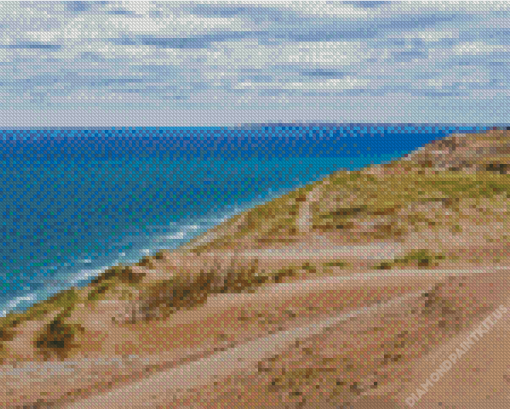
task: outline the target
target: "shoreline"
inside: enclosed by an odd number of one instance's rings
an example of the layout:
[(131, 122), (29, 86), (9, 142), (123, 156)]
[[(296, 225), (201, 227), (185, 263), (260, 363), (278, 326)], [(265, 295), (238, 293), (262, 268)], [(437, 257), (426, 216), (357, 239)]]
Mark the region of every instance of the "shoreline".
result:
[[(273, 188), (267, 191), (268, 195), (263, 198), (254, 198), (241, 205), (233, 205), (234, 211), (230, 210), (223, 213), (213, 212), (194, 218), (185, 219), (177, 223), (178, 229), (171, 233), (175, 236), (184, 236), (186, 231), (195, 230), (202, 231), (175, 247), (162, 247), (157, 245), (160, 234), (154, 234), (146, 240), (148, 244), (132, 251), (135, 255), (122, 261), (119, 257), (126, 253), (121, 252), (111, 256), (112, 261), (99, 262), (100, 266), (86, 267), (82, 268), (79, 266), (83, 257), (88, 260), (87, 256), (81, 256), (73, 262), (72, 281), (68, 281), (67, 277), (53, 280), (61, 288), (54, 292), (47, 288), (20, 295), (5, 301), (2, 312), (0, 309), (0, 320), (14, 314), (23, 313), (35, 306), (46, 301), (55, 296), (72, 288), (85, 288), (96, 278), (107, 270), (119, 265), (131, 266), (137, 264), (145, 257), (150, 257), (161, 251), (178, 252), (192, 248), (198, 239), (205, 244), (214, 238), (214, 231), (221, 228), (225, 222), (265, 204), (277, 198), (308, 185), (316, 183), (330, 175), (328, 174), (319, 179), (306, 182), (300, 182), (296, 185), (291, 187), (273, 190)], [(376, 156), (382, 160), (376, 164), (383, 164), (396, 159), (393, 155), (385, 154)], [(354, 171), (373, 166), (372, 162), (367, 165), (350, 169), (342, 167), (335, 171)], [(17, 305), (27, 301), (33, 301), (29, 305), (25, 305), (20, 309), (16, 310)], [(87, 277), (79, 278), (84, 271)], [(348, 158), (337, 158), (344, 161)], [(206, 236), (213, 236), (207, 240)], [(90, 263), (83, 263), (85, 267)], [(198, 228), (201, 224), (205, 227)]]
[[(113, 253), (95, 261), (93, 266), (86, 262), (81, 266), (82, 259), (89, 259), (88, 255), (81, 254), (74, 260), (70, 260), (61, 267), (59, 264), (44, 270), (52, 271), (57, 269), (63, 272), (57, 274), (65, 277), (53, 279), (59, 287), (57, 291), (42, 280), (43, 288), (34, 290), (30, 292), (21, 292), (9, 299), (2, 300), (2, 309), (4, 318), (11, 312), (22, 312), (58, 293), (74, 286), (81, 287), (85, 286), (95, 277), (119, 263), (130, 265), (138, 263), (145, 256), (153, 254), (162, 249), (171, 251), (187, 248), (200, 236), (217, 228), (221, 228), (223, 222), (236, 216), (268, 202), (288, 192), (294, 191), (300, 186), (315, 183), (318, 179), (313, 179), (273, 192), (260, 201), (256, 198), (237, 207), (236, 211), (219, 215), (215, 212), (209, 213), (212, 217), (217, 218), (219, 222), (205, 223), (202, 231), (195, 236), (191, 236), (186, 242), (178, 243), (174, 246), (161, 245), (150, 237), (143, 241), (149, 242), (151, 246), (144, 246), (133, 250), (133, 255), (123, 260), (122, 252)], [(364, 157), (345, 157), (333, 158), (341, 163), (334, 172), (348, 169), (355, 171), (377, 165), (384, 164), (403, 157), (414, 150), (399, 151), (399, 153), (371, 155)], [(441, 139), (447, 138), (455, 132), (456, 127), (460, 133), (465, 126), (445, 126), (438, 128), (437, 126), (429, 132), (445, 132)], [(359, 129), (383, 130), (382, 124), (374, 124), (375, 128), (366, 124)], [(402, 127), (393, 124), (391, 132), (405, 134)], [(185, 236), (185, 229), (180, 228), (172, 234), (178, 237)], [(350, 161), (361, 162), (355, 166), (346, 164)], [(203, 217), (210, 217), (205, 215), (192, 222), (199, 224)], [(42, 272), (36, 272), (34, 277), (46, 273)], [(64, 275), (68, 268), (70, 276)], [(294, 161), (301, 160), (297, 156)], [(329, 173), (320, 177), (328, 177)], [(407, 137), (413, 136), (410, 132)], [(349, 127), (344, 124), (344, 129)], [(418, 131), (425, 133), (430, 131)], [(475, 132), (483, 132), (481, 129)]]
[[(119, 265), (126, 266), (132, 266), (137, 264), (147, 257), (152, 257), (159, 252), (185, 252), (199, 244), (205, 245), (215, 240), (217, 231), (224, 229), (224, 223), (232, 220), (255, 209), (260, 206), (264, 206), (279, 198), (309, 186), (316, 185), (338, 173), (361, 172), (367, 172), (371, 169), (376, 172), (389, 164), (399, 162), (410, 162), (414, 156), (421, 155), (427, 146), (441, 141), (445, 139), (464, 137), (468, 135), (484, 135), (491, 132), (505, 132), (506, 127), (492, 127), (483, 132), (479, 131), (472, 134), (460, 133), (448, 133), (439, 139), (402, 154), (398, 157), (388, 154), (376, 156), (383, 160), (376, 163), (371, 162), (363, 166), (350, 169), (342, 168), (320, 179), (307, 182), (300, 182), (297, 186), (281, 189), (261, 199), (259, 198), (253, 199), (240, 206), (235, 206), (234, 212), (208, 214), (194, 220), (186, 220), (179, 229), (175, 231), (174, 236), (184, 236), (191, 226), (194, 230), (198, 225), (204, 224), (205, 228), (194, 236), (189, 238), (186, 242), (179, 244), (175, 247), (168, 248), (155, 245), (158, 241), (150, 239), (152, 246), (134, 251), (140, 255), (132, 257), (124, 263), (119, 264), (119, 260), (89, 270), (98, 274), (90, 275), (82, 279), (78, 278), (71, 282), (63, 280), (55, 280), (58, 282), (71, 284), (53, 293), (44, 292), (43, 297), (37, 297), (37, 292), (16, 297), (5, 303), (19, 303), (23, 301), (33, 300), (34, 302), (20, 310), (14, 310), (15, 306), (4, 314), (0, 319), (5, 318), (12, 314), (23, 313), (27, 310), (55, 296), (72, 288), (85, 288), (96, 278), (106, 271)], [(213, 223), (202, 223), (207, 220), (214, 220)], [(86, 271), (90, 269), (81, 269), (78, 271)]]

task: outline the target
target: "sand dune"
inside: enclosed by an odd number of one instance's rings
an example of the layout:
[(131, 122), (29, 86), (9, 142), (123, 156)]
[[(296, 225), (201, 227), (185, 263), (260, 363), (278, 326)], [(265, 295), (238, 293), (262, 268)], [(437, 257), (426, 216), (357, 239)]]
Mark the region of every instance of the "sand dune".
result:
[[(408, 311), (423, 304), (424, 296), (440, 283), (447, 285), (462, 283), (470, 289), (483, 289), (483, 283), (500, 284), (505, 280), (502, 274), (488, 269), (481, 269), (477, 272), (457, 270), (426, 272), (419, 270), (404, 271), (400, 276), (386, 272), (362, 277), (358, 276), (316, 281), (315, 286), (328, 285), (333, 290), (338, 283), (361, 282), (368, 287), (387, 286), (390, 282), (397, 283), (405, 280), (419, 285), (406, 293), (385, 301), (327, 318), (317, 318), (307, 325), (261, 337), (255, 340), (237, 345), (207, 357), (156, 374), (143, 380), (64, 407), (171, 407), (222, 408), (231, 406), (234, 392), (243, 393), (243, 398), (235, 401), (245, 407), (261, 407), (268, 404), (267, 399), (275, 399), (271, 407), (293, 407), (302, 400), (289, 398), (286, 406), (265, 390), (264, 377), (260, 375), (261, 362), (267, 362), (276, 356), (280, 361), (280, 367), (291, 371), (292, 363), (306, 355), (306, 348), (313, 347), (314, 352), (327, 350), (327, 338), (337, 343), (354, 330), (357, 334), (365, 328), (370, 332), (379, 326), (385, 331), (386, 341), (392, 330), (387, 323), (400, 321), (396, 328), (401, 335), (403, 329), (411, 331), (417, 327), (414, 317), (407, 315)], [(412, 344), (407, 352), (411, 358), (402, 362), (402, 369), (395, 365), (390, 369), (395, 375), (409, 366), (424, 373), (424, 363), (429, 361), (413, 357)], [(371, 399), (375, 409), (377, 395), (381, 393), (371, 394), (369, 390), (363, 394), (347, 394), (336, 398), (337, 404)], [(400, 395), (393, 394), (394, 404), (402, 404), (407, 396), (401, 390), (405, 385), (399, 376), (385, 386), (387, 391), (392, 387), (400, 390)], [(487, 314), (496, 304), (476, 306), (481, 310), (467, 314), (465, 324), (467, 329), (472, 322), (477, 322), (481, 313)], [(314, 396), (303, 393), (305, 407), (319, 407), (314, 405), (327, 404), (323, 396)], [(304, 289), (301, 282), (286, 289), (285, 295), (296, 294), (299, 290), (314, 291), (313, 285)], [(507, 286), (499, 288), (494, 297), (494, 302), (505, 300), (510, 294)], [(440, 392), (447, 393), (443, 388), (419, 404), (424, 405), (436, 399), (441, 399)], [(341, 356), (350, 355), (348, 350), (339, 349), (331, 351), (330, 359), (336, 354)], [(437, 327), (428, 323), (420, 330), (433, 332)], [(364, 342), (374, 343), (375, 338), (365, 337)], [(453, 339), (460, 339), (458, 334), (446, 345), (453, 345)], [(412, 382), (407, 385), (406, 390), (411, 390)], [(377, 339), (384, 340), (383, 334), (379, 334)], [(373, 367), (384, 367), (381, 362)], [(400, 402), (394, 396), (403, 396)], [(301, 347), (296, 349), (296, 343), (301, 343)], [(482, 299), (484, 294), (475, 294)], [(387, 398), (383, 395), (379, 402)], [(415, 291), (421, 285), (421, 291)], [(441, 313), (435, 317), (441, 319)], [(258, 376), (258, 383), (253, 383)]]
[[(254, 408), (405, 407), (407, 400), (467, 334), (501, 305), (509, 306), (510, 226), (508, 159), (508, 131), (490, 131), (483, 135), (452, 136), (428, 145), (404, 159), (354, 172), (340, 172), (231, 218), (176, 251), (161, 251), (131, 266), (112, 266), (85, 288), (70, 289), (19, 314), (11, 314), (0, 320), (0, 407), (133, 407)], [(509, 360), (505, 351), (509, 333), (508, 317), (504, 317), (482, 341), (472, 346), (443, 379), (415, 403), (415, 407), (508, 407)]]

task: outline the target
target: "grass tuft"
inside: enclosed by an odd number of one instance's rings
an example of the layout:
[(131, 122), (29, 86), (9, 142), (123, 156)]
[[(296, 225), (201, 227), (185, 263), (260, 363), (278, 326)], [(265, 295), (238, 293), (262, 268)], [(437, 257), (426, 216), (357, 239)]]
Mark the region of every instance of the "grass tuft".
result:
[(447, 259), (444, 254), (438, 253), (431, 253), (429, 250), (423, 249), (421, 250), (414, 250), (402, 257), (395, 258), (392, 260), (387, 260), (380, 263), (373, 267), (376, 269), (382, 269), (380, 270), (391, 269), (397, 266), (405, 266), (416, 265), (420, 268), (425, 268), (434, 267), (439, 265), (439, 261)]
[(70, 324), (65, 322), (65, 320), (70, 314), (70, 310), (66, 310), (61, 313), (48, 324), (43, 332), (39, 334), (39, 335), (34, 342), (34, 345), (38, 352), (47, 359), (54, 356), (63, 359), (67, 356), (72, 349), (79, 345), (76, 341), (77, 335), (83, 333), (84, 331), (83, 327), (78, 324)]

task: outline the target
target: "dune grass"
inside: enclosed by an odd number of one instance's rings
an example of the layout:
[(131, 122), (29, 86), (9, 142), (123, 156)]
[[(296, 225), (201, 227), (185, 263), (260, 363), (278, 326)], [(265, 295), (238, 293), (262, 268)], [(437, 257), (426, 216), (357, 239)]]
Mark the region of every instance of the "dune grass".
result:
[[(252, 243), (270, 245), (281, 241), (290, 243), (299, 236), (296, 224), (300, 206), (304, 205), (306, 194), (320, 185), (320, 200), (314, 204), (315, 208), (312, 214), (312, 228), (316, 231), (342, 231), (347, 232), (355, 228), (358, 222), (386, 219), (377, 223), (375, 231), (363, 233), (369, 239), (397, 239), (412, 231), (447, 227), (460, 232), (459, 212), (463, 202), (470, 199), (489, 199), (495, 208), (502, 205), (498, 197), (510, 198), (510, 175), (502, 174), (492, 171), (482, 171), (472, 174), (448, 170), (439, 171), (431, 173), (420, 173), (421, 166), (400, 160), (387, 164), (387, 168), (398, 167), (406, 168), (408, 172), (378, 175), (369, 174), (365, 171), (336, 172), (320, 181), (312, 183), (241, 214), (214, 229), (218, 237), (210, 242), (193, 247), (193, 240), (190, 244), (195, 251), (203, 251), (226, 248), (244, 240)], [(453, 213), (453, 217), (446, 218), (442, 213), (430, 214), (408, 209), (411, 205), (432, 203), (439, 202), (447, 209)], [(243, 216), (245, 221), (239, 229), (232, 229), (232, 225)], [(489, 166), (491, 158), (479, 159)]]
[[(215, 232), (219, 236), (206, 243), (194, 245), (200, 241), (202, 236), (197, 237), (189, 242), (185, 247), (190, 247), (196, 252), (225, 248), (229, 248), (239, 240), (248, 237), (254, 238), (258, 244), (272, 244), (280, 242), (290, 242), (299, 235), (296, 223), (300, 207), (309, 192), (324, 182), (317, 181), (276, 198), (266, 203), (253, 208), (233, 217), (224, 223), (210, 230), (208, 234)], [(242, 225), (234, 229), (233, 226), (243, 218)]]
[[(253, 292), (263, 284), (271, 282), (280, 282), (286, 278), (295, 276), (296, 272), (293, 266), (286, 268), (274, 270), (268, 269), (261, 269), (257, 258), (245, 261), (234, 258), (226, 265), (216, 263), (212, 266), (191, 273), (184, 268), (169, 279), (148, 284), (140, 293), (138, 302), (134, 305), (129, 322), (133, 323), (139, 320), (167, 317), (176, 310), (194, 307), (204, 303), (210, 295), (217, 294), (232, 293)], [(311, 265), (305, 264), (304, 269), (312, 269)]]
[[(404, 174), (379, 176), (358, 174), (354, 175), (350, 174), (335, 176), (325, 195), (329, 197), (329, 201), (322, 206), (314, 216), (314, 226), (319, 229), (349, 229), (355, 220), (362, 219), (372, 216), (396, 215), (398, 211), (416, 202), (442, 201), (453, 210), (456, 210), (454, 205), (465, 199), (475, 198), (484, 198), (493, 199), (497, 195), (503, 194), (508, 198), (510, 194), (510, 176), (491, 173), (464, 174), (450, 171), (445, 171), (430, 175)], [(417, 219), (426, 217), (417, 213), (409, 212), (408, 217)], [(394, 229), (387, 232), (395, 234), (399, 229), (396, 224)]]
[(62, 291), (46, 299), (35, 304), (23, 312), (14, 312), (10, 313), (5, 317), (0, 318), (0, 331), (4, 331), (9, 332), (9, 329), (12, 329), (25, 322), (31, 320), (40, 319), (49, 314), (56, 311), (72, 307), (80, 299), (79, 290), (74, 287), (70, 289)]
[(347, 262), (340, 260), (335, 260), (337, 261), (332, 261), (324, 263), (323, 262), (323, 266), (328, 267), (343, 267), (341, 268), (347, 267), (351, 264)]
[(425, 268), (436, 267), (440, 265), (440, 261), (446, 260), (446, 256), (444, 254), (432, 252), (426, 249), (422, 249), (420, 250), (414, 250), (403, 256), (399, 257), (376, 264), (373, 268), (376, 269), (391, 269), (395, 267), (413, 266), (417, 266), (419, 268)]

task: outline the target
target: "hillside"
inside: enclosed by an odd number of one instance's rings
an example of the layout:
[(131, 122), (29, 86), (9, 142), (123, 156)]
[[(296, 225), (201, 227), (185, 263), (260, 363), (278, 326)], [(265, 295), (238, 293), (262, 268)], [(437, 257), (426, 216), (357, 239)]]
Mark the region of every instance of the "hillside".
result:
[[(510, 131), (493, 130), (483, 134), (454, 135), (429, 144), (405, 157), (383, 165), (376, 165), (357, 171), (347, 171), (337, 172), (321, 180), (240, 214), (181, 248), (198, 252), (222, 249), (259, 248), (304, 241), (317, 234), (327, 235), (334, 238), (336, 242), (355, 243), (385, 240), (407, 241), (417, 233), (455, 234), (460, 239), (477, 225), (486, 225), (488, 241), (492, 232), (495, 236), (491, 240), (504, 239), (496, 232), (506, 230), (507, 201), (510, 185), (507, 175), (510, 167)], [(498, 230), (499, 223), (504, 223)]]
[[(375, 165), (356, 171), (341, 171), (235, 216), (175, 251), (162, 250), (130, 266), (119, 265), (109, 268), (86, 287), (69, 289), (35, 305), (23, 313), (12, 313), (0, 320), (0, 360), (5, 365), (17, 365), (23, 362), (62, 361), (107, 356), (126, 356), (152, 357), (157, 363), (163, 353), (173, 353), (184, 337), (194, 348), (223, 339), (211, 329), (210, 338), (188, 325), (174, 326), (169, 318), (181, 311), (200, 311), (217, 297), (224, 297), (223, 305), (236, 304), (234, 294), (251, 293), (283, 283), (292, 283), (305, 279), (347, 274), (346, 269), (363, 273), (369, 269), (443, 268), (479, 265), (510, 265), (508, 248), (510, 231), (509, 205), (510, 187), (510, 131), (493, 130), (483, 134), (454, 135), (432, 143), (404, 157), (382, 165)], [(269, 317), (256, 331), (274, 329), (272, 323), (294, 319), (295, 315), (275, 316), (266, 311)], [(126, 375), (113, 369), (105, 383), (112, 382)], [(8, 401), (33, 399), (17, 391)], [(77, 391), (90, 387), (90, 382), (83, 378)], [(63, 392), (54, 392), (53, 399), (64, 397)], [(368, 302), (368, 294), (359, 296)], [(228, 320), (216, 328), (228, 326)]]

